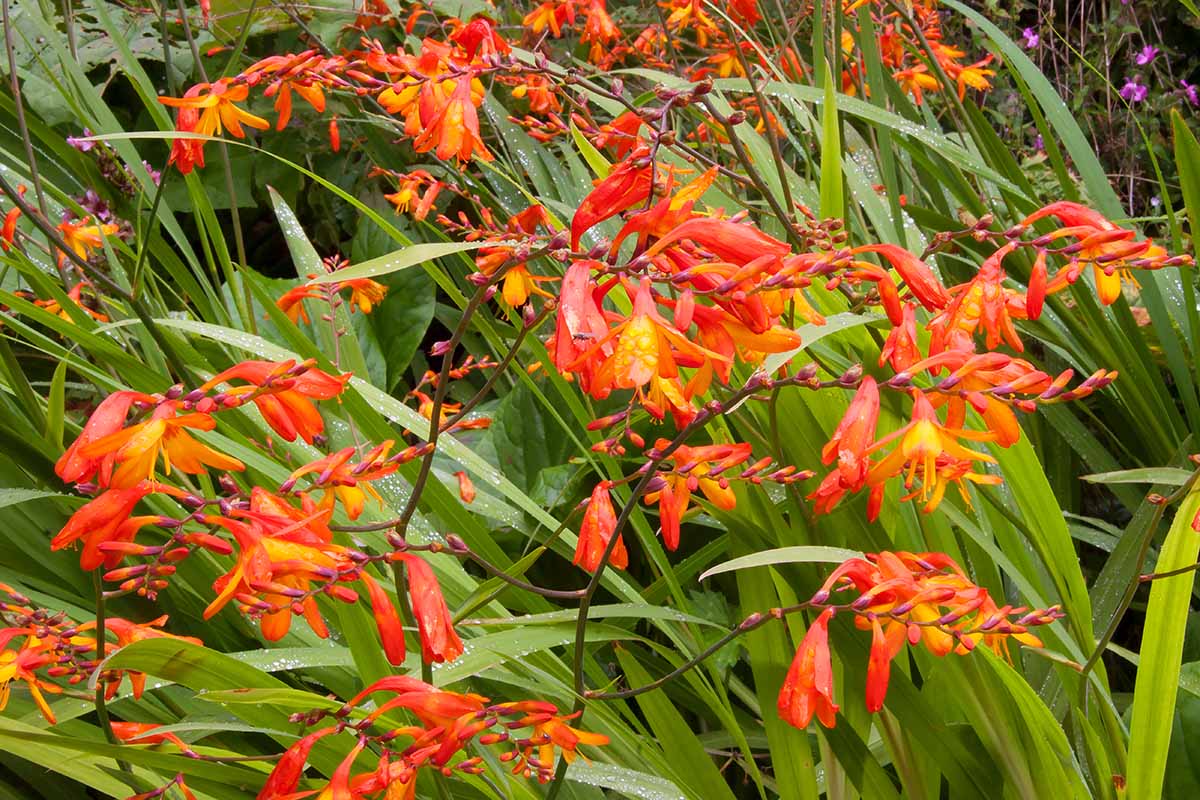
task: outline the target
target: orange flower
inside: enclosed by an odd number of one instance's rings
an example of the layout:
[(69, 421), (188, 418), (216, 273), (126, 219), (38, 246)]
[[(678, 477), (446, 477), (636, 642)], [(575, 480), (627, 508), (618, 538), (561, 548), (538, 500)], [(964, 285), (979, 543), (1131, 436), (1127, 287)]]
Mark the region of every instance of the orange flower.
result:
[(866, 483), (870, 462), (866, 455), (874, 440), (880, 405), (877, 384), (871, 376), (865, 376), (843, 418), (829, 441), (822, 450), (822, 463), (829, 465), (836, 460), (838, 464), (837, 470), (842, 485), (856, 490)]
[(365, 572), (361, 572), (361, 579), (367, 588), (373, 617), (380, 635), (384, 651), (389, 663), (397, 666), (404, 663), (406, 651), (403, 627), (393, 603), (381, 585)]
[(340, 281), (337, 285), (338, 292), (350, 287), (352, 309), (356, 308), (365, 314), (371, 313), (375, 306), (382, 302), (387, 293), (387, 286), (367, 278), (359, 278)]
[(303, 773), (308, 757), (316, 743), (322, 738), (339, 730), (335, 727), (326, 727), (308, 734), (301, 738), (288, 748), (276, 763), (263, 787), (257, 796), (257, 800), (282, 800), (286, 797), (293, 797)]
[(975, 349), (973, 337), (978, 328), (982, 327), (986, 334), (985, 345), (989, 350), (995, 349), (1003, 341), (1019, 352), (1024, 350), (1012, 320), (1028, 317), (1025, 299), (1014, 290), (1003, 286), (1006, 275), (1001, 261), (1019, 245), (1013, 242), (1002, 247), (986, 259), (973, 279), (949, 290), (952, 300), (927, 326), (933, 334), (930, 349), (931, 355), (949, 349), (971, 351)]
[(469, 504), (473, 502), (476, 496), (476, 490), (468, 474), (464, 471), (459, 471), (454, 473), (458, 483), (460, 497), (464, 503)]
[[(249, 523), (210, 515), (203, 518), (204, 523), (222, 526), (233, 535), (240, 549), (238, 559), (231, 569), (215, 581), (213, 587), (217, 595), (204, 611), (203, 618), (208, 620), (234, 598), (261, 617), (262, 636), (269, 641), (278, 641), (288, 632), (293, 614), (302, 614), (314, 632), (321, 638), (328, 638), (328, 632), (309, 587), (314, 581), (323, 586), (337, 586), (333, 582), (346, 570), (355, 571), (345, 548), (333, 544), (310, 526), (283, 519), (284, 526), (267, 529), (261, 516)], [(333, 595), (346, 602), (355, 602), (358, 596), (350, 589)], [(320, 512), (313, 517), (318, 523), (327, 512)]]
[(470, 161), (474, 154), (484, 161), (490, 161), (494, 159), (481, 139), (472, 77), (462, 77), (445, 83), (454, 83), (454, 89), (447, 94), (440, 85), (431, 91), (428, 107), (433, 111), (427, 116), (422, 114), (423, 129), (413, 140), (414, 149), (419, 153), (434, 151), (438, 158), (444, 160), (456, 157), (460, 163)]
[[(908, 251), (895, 245), (877, 244), (858, 247), (850, 251), (853, 256), (868, 252), (879, 254), (896, 270), (916, 299), (929, 311), (944, 309), (950, 301), (948, 292), (926, 264)], [(886, 275), (880, 281), (880, 293), (890, 320), (895, 325), (903, 324), (903, 314), (894, 285)], [(856, 262), (856, 266), (864, 266), (862, 262)]]
[(341, 502), (350, 519), (357, 519), (361, 514), (368, 496), (372, 497), (382, 506), (382, 498), (369, 482), (387, 476), (399, 468), (399, 460), (387, 457), (394, 440), (387, 440), (366, 453), (358, 464), (351, 464), (350, 459), (355, 455), (355, 448), (348, 447), (309, 463), (295, 470), (281, 488), (281, 492), (289, 492), (300, 477), (315, 473), (314, 487), (326, 489), (320, 506), (332, 510), (335, 499)]
[[(1091, 263), (1100, 301), (1105, 305), (1113, 304), (1121, 294), (1123, 281), (1136, 285), (1131, 269), (1157, 269), (1172, 263), (1182, 265), (1191, 263), (1190, 256), (1172, 258), (1151, 240), (1135, 241), (1137, 233), (1119, 227), (1094, 210), (1069, 201), (1060, 201), (1044, 207), (1022, 221), (1022, 225), (1030, 225), (1041, 219), (1052, 216), (1066, 226), (1036, 240), (1034, 244), (1046, 244), (1064, 237), (1074, 238), (1077, 243), (1065, 249), (1072, 261), (1043, 286), (1045, 264), (1044, 254), (1040, 254), (1034, 277), (1040, 282), (1036, 289), (1031, 281), (1030, 292), (1038, 292), (1030, 304), (1040, 312), (1040, 296), (1057, 291), (1076, 281), (1082, 268)], [(1043, 275), (1035, 275), (1039, 269)]]
[[(244, 111), (235, 104), (247, 98), (249, 89), (245, 84), (234, 84), (230, 78), (223, 78), (214, 83), (201, 83), (189, 88), (183, 98), (158, 97), (161, 103), (179, 109), (175, 130), (184, 133), (194, 133), (208, 136), (219, 135), (225, 127), (237, 138), (244, 138), (243, 123), (259, 130), (266, 130), (271, 126), (268, 121)], [(204, 167), (203, 140), (182, 138), (173, 140), (170, 163), (175, 164), (182, 174), (187, 174), (196, 166)]]
[(157, 400), (153, 396), (131, 391), (119, 391), (111, 394), (99, 404), (85, 425), (81, 433), (58, 460), (55, 466), (55, 473), (68, 484), (89, 480), (100, 470), (100, 485), (109, 485), (116, 452), (111, 451), (99, 456), (85, 457), (81, 451), (91, 444), (121, 430), (131, 407), (136, 403), (153, 404)]
[[(583, 518), (573, 562), (589, 572), (595, 572), (599, 566), (603, 555), (615, 531), (616, 525), (616, 515), (610, 495), (611, 482), (602, 481), (594, 488)], [(622, 539), (618, 535), (618, 540), (610, 555), (609, 564), (618, 569), (626, 569), (628, 565), (628, 555)]]
[(105, 552), (103, 545), (109, 542), (132, 541), (139, 528), (158, 520), (157, 516), (131, 517), (133, 510), (139, 502), (151, 493), (160, 492), (182, 495), (180, 490), (143, 480), (130, 487), (109, 489), (79, 508), (51, 541), (51, 551), (58, 551), (84, 538), (80, 562), (81, 569), (92, 570), (104, 565), (111, 570), (122, 558), (119, 552)]
[(484, 16), (477, 16), (468, 23), (464, 25), (448, 38), (463, 47), (468, 61), (473, 61), (477, 56), (486, 56), (511, 53), (511, 46), (495, 29), (492, 22)]
[(528, 776), (536, 773), (540, 782), (546, 782), (553, 776), (557, 753), (561, 752), (563, 760), (567, 763), (572, 763), (578, 754), (577, 750), (580, 745), (601, 746), (609, 744), (609, 737), (602, 734), (581, 731), (570, 726), (566, 722), (580, 715), (559, 716), (557, 705), (541, 701), (523, 701), (500, 704), (494, 708), (501, 713), (518, 712), (524, 714), (506, 725), (532, 728), (531, 734), (521, 740), (520, 751), (513, 773)]
[[(1008, 639), (1039, 648), (1041, 641), (1027, 630), (1030, 626), (1049, 624), (1062, 616), (1057, 607), (1031, 612), (1009, 606), (997, 607), (985, 589), (974, 584), (950, 557), (941, 553), (882, 552), (848, 560), (837, 567), (810, 602), (819, 605), (827, 604), (835, 587), (855, 589), (859, 597), (843, 607), (854, 613), (857, 628), (872, 631), (872, 644), (867, 668), (866, 705), (872, 713), (882, 708), (890, 675), (890, 663), (906, 643), (922, 644), (935, 655), (966, 654), (980, 644), (1007, 658)], [(800, 671), (799, 680), (813, 680), (818, 670), (805, 664)], [(797, 661), (805, 649), (802, 644)], [(832, 614), (831, 607), (822, 614)]]
[[(575, 368), (582, 366), (590, 359), (603, 358), (602, 363), (595, 369), (590, 387), (591, 395), (601, 400), (614, 388), (640, 390), (655, 377), (670, 379), (678, 376), (678, 366), (699, 367), (709, 360), (721, 363), (728, 362), (728, 357), (699, 346), (687, 339), (657, 312), (649, 279), (643, 279), (633, 300), (633, 310), (631, 316), (611, 329), (590, 347), (571, 366)], [(615, 341), (611, 356), (604, 358), (605, 346)]]
[(905, 303), (902, 314), (902, 322), (890, 331), (880, 355), (879, 365), (889, 364), (896, 372), (908, 371), (911, 365), (922, 357), (917, 342), (917, 334), (914, 303)]
[(230, 388), (226, 394), (236, 398), (248, 394), (271, 428), (285, 441), (294, 441), (298, 436), (309, 444), (324, 431), (324, 422), (312, 400), (328, 400), (341, 394), (350, 378), (350, 373), (334, 376), (315, 368), (310, 360), (297, 364), (293, 359), (282, 362), (244, 361), (214, 376), (199, 388), (205, 392), (233, 379), (245, 380), (250, 385)]
[(420, 221), (426, 218), (443, 186), (441, 182), (434, 179), (431, 174), (423, 170), (415, 170), (408, 173), (395, 175), (399, 183), (396, 193), (384, 195), (385, 199), (394, 205), (397, 214), (411, 212), (415, 220)]
[(183, 98), (159, 97), (161, 103), (170, 107), (195, 110), (200, 114), (194, 126), (188, 130), (203, 135), (220, 135), (225, 128), (236, 138), (244, 138), (243, 124), (261, 130), (267, 130), (270, 126), (269, 122), (239, 108), (236, 104), (247, 99), (249, 90), (245, 84), (235, 83), (229, 78), (223, 78), (214, 83), (201, 83), (190, 88)]
[(240, 471), (245, 468), (241, 461), (218, 452), (196, 440), (187, 433), (187, 429), (212, 430), (216, 425), (215, 420), (207, 413), (191, 413), (176, 417), (176, 400), (158, 404), (150, 419), (93, 441), (80, 449), (78, 453), (88, 460), (112, 456), (113, 463), (120, 465), (112, 476), (110, 487), (124, 489), (134, 487), (141, 481), (152, 478), (159, 455), (163, 456), (164, 472), (169, 475), (173, 467), (189, 474), (200, 474), (210, 467), (221, 470)]
[[(65, 220), (58, 225), (58, 230), (61, 237), (70, 250), (82, 260), (88, 259), (95, 250), (103, 249), (104, 244), (104, 237), (116, 234), (120, 228), (114, 223), (90, 224), (92, 216), (88, 215), (76, 221)], [(57, 257), (57, 262), (61, 268), (67, 257), (64, 252), (59, 251)]]
[(836, 722), (835, 715), (839, 708), (833, 701), (833, 676), (830, 652), (828, 645), (828, 623), (833, 615), (832, 609), (825, 609), (812, 624), (796, 653), (779, 694), (777, 706), (781, 719), (797, 728), (806, 729), (815, 714), (824, 727), (833, 728)]
[(435, 574), (429, 564), (419, 557), (411, 554), (398, 553), (396, 558), (405, 564), (411, 605), (417, 622), (424, 661), (438, 663), (453, 661), (463, 653), (463, 644), (453, 627), (453, 621)]
[(896, 475), (906, 471), (905, 487), (912, 490), (915, 479), (920, 478), (921, 486), (905, 499), (919, 496), (926, 505), (922, 510), (927, 513), (935, 509), (940, 502), (949, 483), (961, 484), (963, 479), (978, 483), (997, 483), (1000, 477), (972, 473), (968, 468), (972, 461), (995, 463), (993, 456), (963, 447), (958, 440), (991, 441), (996, 439), (996, 433), (970, 431), (943, 426), (938, 420), (935, 410), (923, 393), (913, 390), (914, 402), (912, 420), (908, 425), (872, 445), (867, 452), (873, 453), (896, 439), (900, 440), (894, 450), (870, 468), (867, 480), (869, 486), (880, 485)]
[(614, 165), (607, 176), (596, 182), (594, 188), (583, 200), (572, 219), (571, 230), (571, 249), (578, 249), (582, 234), (601, 222), (642, 202), (650, 195), (652, 169), (646, 161), (649, 154), (648, 148), (639, 147), (626, 160)]
[(186, 754), (194, 754), (188, 745), (175, 734), (171, 732), (155, 733), (154, 731), (164, 726), (159, 724), (122, 721), (111, 721), (111, 727), (116, 738), (124, 744), (132, 744), (155, 745), (169, 742), (177, 747)]
[(522, 23), (535, 36), (548, 29), (555, 38), (561, 37), (563, 24), (574, 24), (575, 18), (575, 0), (564, 0), (560, 3), (556, 0), (546, 0), (523, 18)]
[(584, 11), (586, 21), (580, 39), (581, 44), (590, 44), (588, 59), (595, 64), (602, 59), (606, 48), (614, 41), (621, 37), (621, 32), (608, 13), (606, 6), (606, 0), (590, 0)]
[[(680, 522), (689, 509), (693, 492), (700, 490), (711, 503), (723, 511), (731, 511), (736, 505), (736, 496), (721, 473), (732, 467), (745, 462), (751, 454), (751, 445), (743, 443), (692, 447), (684, 445), (677, 448), (670, 457), (675, 466), (672, 471), (658, 474), (665, 484), (659, 491), (647, 493), (645, 503), (659, 503), (660, 524), (665, 546), (672, 551), (678, 548), (680, 537)], [(660, 439), (655, 442), (655, 449), (663, 450), (671, 445), (667, 439)]]
[[(0, 249), (6, 252), (10, 249), (14, 242), (16, 234), (16, 225), (18, 220), (22, 213), (19, 207), (15, 206), (6, 212), (2, 226), (0, 226)], [(18, 184), (17, 189), (18, 195), (23, 198), (27, 188), (24, 184)]]
[(36, 676), (37, 670), (54, 662), (56, 658), (53, 653), (44, 651), (42, 641), (34, 636), (29, 636), (23, 646), (18, 651), (6, 650), (0, 653), (0, 712), (6, 708), (13, 679), (25, 682), (36, 705), (48, 723), (52, 725), (56, 724), (56, 718), (42, 692), (59, 693), (63, 690), (57, 686)]
[[(135, 623), (119, 618), (108, 619), (105, 624), (106, 630), (116, 635), (116, 647), (121, 648), (138, 641), (160, 638), (169, 638), (200, 646), (204, 643), (199, 638), (179, 636), (157, 629), (165, 625), (168, 619), (167, 614), (145, 623)], [(140, 699), (144, 691), (146, 680), (146, 673), (130, 671), (120, 671), (106, 684), (106, 694), (110, 700), (115, 696), (125, 675), (129, 677), (134, 700)], [(105, 649), (107, 654), (110, 647), (107, 643)]]

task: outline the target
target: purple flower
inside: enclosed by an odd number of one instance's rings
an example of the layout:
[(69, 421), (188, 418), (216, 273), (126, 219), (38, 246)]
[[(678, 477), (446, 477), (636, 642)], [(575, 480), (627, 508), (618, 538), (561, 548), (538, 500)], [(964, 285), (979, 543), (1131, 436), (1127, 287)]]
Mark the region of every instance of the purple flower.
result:
[(160, 183), (161, 177), (161, 172), (153, 168), (151, 164), (147, 161), (143, 160), (143, 165), (149, 174), (153, 182), (156, 186)]
[(1136, 57), (1136, 63), (1140, 66), (1145, 66), (1150, 64), (1156, 59), (1160, 52), (1158, 48), (1148, 45), (1140, 51)]
[(1184, 95), (1193, 106), (1200, 106), (1200, 93), (1198, 93), (1198, 86), (1194, 84), (1190, 84), (1185, 80), (1181, 80), (1180, 83), (1183, 88)]
[(1031, 27), (1027, 27), (1022, 31), (1022, 35), (1024, 38), (1024, 45), (1026, 49), (1032, 49), (1038, 47), (1040, 43), (1040, 35)]
[(89, 128), (83, 128), (83, 137), (78, 137), (68, 136), (65, 141), (72, 147), (81, 152), (88, 152), (95, 146), (95, 142), (83, 140), (93, 135)]
[(1045, 145), (1043, 137), (1040, 133), (1035, 138), (1034, 142), (1034, 146), (1036, 150), (1040, 151), (1044, 150)]
[(1126, 82), (1119, 92), (1119, 95), (1128, 102), (1132, 104), (1136, 104), (1145, 101), (1148, 96), (1149, 91), (1148, 87), (1138, 82), (1138, 78), (1126, 79)]

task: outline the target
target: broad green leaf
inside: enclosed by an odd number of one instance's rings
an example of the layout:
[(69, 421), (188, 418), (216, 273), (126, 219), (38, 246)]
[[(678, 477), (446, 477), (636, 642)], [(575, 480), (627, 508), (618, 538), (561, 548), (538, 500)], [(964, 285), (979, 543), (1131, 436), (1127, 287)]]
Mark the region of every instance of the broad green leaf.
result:
[[(1151, 587), (1133, 699), (1128, 760), (1127, 791), (1130, 798), (1159, 796), (1162, 789), (1171, 734), (1170, 721), (1173, 717), (1178, 690), (1185, 629), (1195, 575), (1192, 570), (1179, 575), (1155, 580)], [(1200, 492), (1192, 491), (1179, 508), (1153, 571), (1161, 573), (1188, 567), (1196, 563), (1200, 553), (1200, 539), (1191, 526), (1200, 508)]]
[(425, 262), (462, 252), (478, 249), (485, 246), (496, 246), (492, 242), (435, 242), (433, 243), (414, 244), (389, 254), (360, 263), (334, 273), (319, 274), (314, 283), (330, 283), (365, 278), (372, 278), (420, 265)]
[[(648, 722), (653, 733), (675, 773), (672, 778), (688, 797), (697, 800), (733, 800), (734, 796), (720, 772), (676, 707), (661, 689), (639, 695), (635, 700)], [(648, 684), (652, 678), (631, 651), (618, 646), (616, 654), (629, 686)]]
[(771, 565), (790, 563), (841, 563), (849, 559), (864, 557), (862, 552), (841, 548), (818, 546), (791, 546), (764, 551), (732, 559), (709, 569), (700, 575), (698, 580), (702, 581), (712, 576), (733, 571)]
[(1110, 484), (1125, 484), (1129, 483), (1150, 484), (1159, 484), (1173, 486), (1183, 486), (1191, 477), (1192, 473), (1184, 469), (1170, 468), (1141, 468), (1111, 472), (1082, 475), (1080, 479), (1091, 483)]

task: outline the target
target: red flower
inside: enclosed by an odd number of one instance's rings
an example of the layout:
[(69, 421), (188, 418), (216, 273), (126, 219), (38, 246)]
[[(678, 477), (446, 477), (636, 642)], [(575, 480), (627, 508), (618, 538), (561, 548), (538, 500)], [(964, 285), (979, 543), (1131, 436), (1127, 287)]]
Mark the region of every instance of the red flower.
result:
[[(607, 481), (601, 481), (594, 489), (583, 518), (573, 563), (581, 566), (589, 572), (595, 572), (616, 528), (616, 516), (609, 491), (612, 484)], [(610, 556), (609, 563), (619, 569), (625, 569), (628, 565), (628, 555), (622, 540), (619, 536), (617, 543), (614, 547)]]
[(72, 483), (88, 480), (100, 470), (100, 485), (109, 485), (116, 452), (107, 452), (93, 456), (84, 456), (81, 451), (92, 443), (121, 430), (131, 407), (138, 402), (151, 404), (157, 401), (152, 396), (132, 391), (118, 391), (109, 395), (97, 406), (80, 434), (56, 463), (55, 471), (65, 482)]
[(582, 234), (597, 224), (646, 200), (650, 196), (652, 170), (646, 159), (649, 150), (643, 147), (636, 150), (624, 161), (614, 166), (606, 177), (596, 182), (592, 191), (586, 196), (572, 219), (571, 230), (572, 238), (571, 243), (572, 249), (578, 249)]
[(410, 600), (417, 623), (422, 646), (423, 658), (426, 662), (440, 663), (453, 661), (463, 653), (463, 644), (453, 627), (453, 621), (435, 574), (428, 563), (415, 555), (399, 553), (406, 568)]
[(866, 481), (869, 464), (866, 454), (874, 440), (880, 405), (878, 389), (875, 380), (869, 376), (865, 376), (853, 400), (830, 440), (822, 450), (822, 463), (827, 465), (837, 461), (841, 482), (848, 487), (860, 488)]
[(315, 368), (310, 361), (297, 364), (293, 359), (284, 362), (244, 361), (216, 375), (200, 387), (205, 392), (221, 384), (237, 378), (251, 385), (233, 387), (226, 393), (235, 397), (248, 393), (266, 421), (279, 436), (287, 441), (294, 441), (298, 436), (311, 445), (314, 436), (324, 432), (324, 422), (312, 400), (327, 400), (341, 395), (351, 377), (350, 373), (334, 376)]
[(833, 614), (832, 609), (826, 609), (812, 624), (796, 653), (778, 697), (778, 712), (783, 720), (798, 728), (807, 728), (814, 714), (826, 728), (833, 728), (836, 722), (835, 715), (839, 708), (833, 701), (833, 676), (830, 652), (828, 645), (828, 623)]

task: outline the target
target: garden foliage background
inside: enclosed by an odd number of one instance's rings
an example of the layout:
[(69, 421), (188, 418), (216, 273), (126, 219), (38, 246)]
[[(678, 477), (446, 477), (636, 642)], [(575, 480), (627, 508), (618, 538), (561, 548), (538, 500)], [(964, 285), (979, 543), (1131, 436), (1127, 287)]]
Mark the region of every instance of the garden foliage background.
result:
[[(1200, 316), (1191, 257), (1200, 216), (1199, 13), (1191, 2), (618, 3), (351, 2), (3, 0), (7, 88), (0, 96), (0, 206), (7, 213), (0, 273), (0, 615), (0, 797), (502, 797), (602, 798), (1193, 797), (1200, 788), (1200, 617), (1196, 617)], [(640, 241), (607, 251), (626, 223)]]

